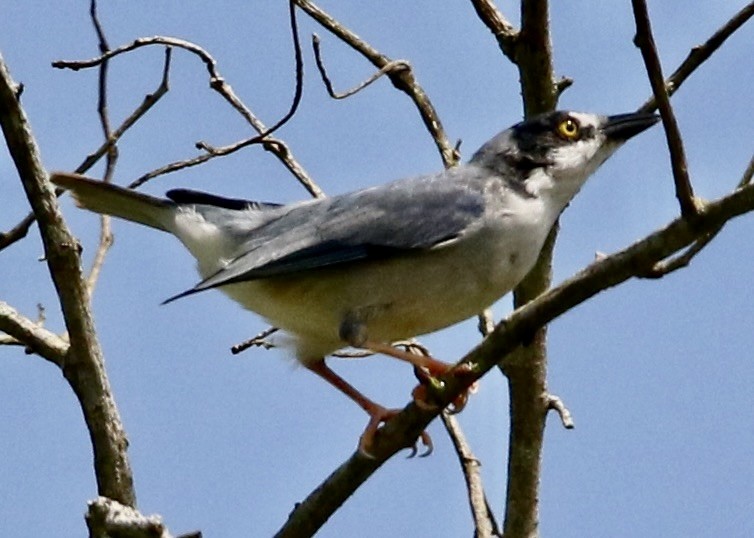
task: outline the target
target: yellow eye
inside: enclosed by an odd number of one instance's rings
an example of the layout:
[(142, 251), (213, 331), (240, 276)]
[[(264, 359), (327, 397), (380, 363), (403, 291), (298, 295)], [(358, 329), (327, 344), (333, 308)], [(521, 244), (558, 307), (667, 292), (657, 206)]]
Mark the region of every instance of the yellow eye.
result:
[(558, 134), (567, 140), (572, 140), (576, 139), (579, 135), (580, 129), (579, 124), (575, 120), (571, 118), (567, 118), (559, 123), (557, 129)]

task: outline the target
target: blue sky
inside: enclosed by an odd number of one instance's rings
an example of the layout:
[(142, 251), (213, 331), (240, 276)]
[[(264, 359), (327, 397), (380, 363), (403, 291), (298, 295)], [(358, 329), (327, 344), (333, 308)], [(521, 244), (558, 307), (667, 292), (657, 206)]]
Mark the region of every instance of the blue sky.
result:
[[(751, 317), (754, 218), (746, 216), (731, 223), (690, 266), (659, 281), (630, 281), (581, 305), (550, 325), (550, 387), (572, 409), (577, 429), (566, 432), (552, 416), (547, 428), (541, 491), (542, 536), (751, 536), (754, 492)], [(114, 392), (127, 430), (140, 510), (162, 514), (174, 534), (200, 528), (208, 536), (268, 536), (280, 527), (293, 507), (352, 452), (367, 420), (362, 411), (279, 351), (252, 350), (232, 357), (228, 348), (265, 328), (264, 322), (218, 293), (205, 293), (163, 307), (159, 302), (196, 282), (192, 259), (173, 238), (126, 223), (114, 222), (115, 239), (92, 304)], [(83, 536), (85, 501), (96, 496), (88, 437), (75, 399), (56, 368), (16, 348), (0, 348), (0, 536)], [(465, 158), (492, 135), (521, 119), (518, 77), (467, 2), (331, 2), (322, 6), (388, 56), (408, 59), (437, 109), (451, 140), (462, 139)], [(384, 80), (344, 102), (328, 99), (307, 49), (305, 96), (297, 116), (279, 132), (306, 170), (331, 194), (440, 169), (442, 162), (409, 101)], [(7, 2), (0, 25), (0, 49), (16, 80), (26, 84), (22, 99), (48, 169), (72, 170), (102, 142), (96, 111), (96, 71), (61, 71), (50, 68), (51, 60), (90, 58), (98, 53), (86, 2)], [(99, 12), (112, 47), (157, 33), (195, 41), (212, 53), (235, 92), (269, 125), (286, 111), (292, 95), (293, 65), (285, 2), (214, 2), (103, 2)], [(633, 140), (600, 170), (564, 214), (555, 260), (556, 282), (589, 264), (596, 252), (613, 252), (658, 228), (678, 214), (664, 139), (659, 126)], [(708, 199), (723, 195), (737, 183), (752, 154), (752, 24), (748, 24), (716, 53), (673, 97), (697, 194)], [(368, 481), (328, 523), (318, 536), (468, 536), (472, 532), (463, 483), (452, 447), (439, 422), (429, 426), (437, 448), (432, 457), (418, 460), (393, 459)], [(607, 113), (628, 112), (651, 94), (639, 52), (632, 44), (634, 29), (629, 2), (554, 2), (552, 17), (556, 73), (576, 80), (560, 101), (560, 108)], [(242, 120), (209, 89), (205, 69), (193, 56), (175, 51), (169, 95), (122, 140), (116, 182), (125, 183), (162, 164), (194, 155), (196, 140), (223, 145), (249, 135)], [(255, 146), (211, 164), (156, 179), (143, 189), (155, 195), (178, 186), (283, 203), (307, 196), (272, 156)], [(502, 520), (507, 442), (507, 394), (503, 377), (492, 371), (459, 419), (480, 461), (487, 495)], [(740, 1), (696, 3), (653, 2), (650, 11), (664, 69), (668, 72), (742, 6)], [(28, 239), (0, 253), (0, 298), (32, 318), (39, 302), (47, 307), (47, 327), (60, 332), (62, 324), (35, 228)], [(111, 62), (110, 116), (115, 125), (159, 83), (163, 51), (152, 47)], [(332, 360), (333, 368), (370, 396), (388, 406), (404, 406), (416, 381), (404, 364), (380, 357), (357, 361)], [(371, 66), (301, 14), (302, 36), (318, 31), (335, 88), (348, 88), (371, 73)], [(8, 154), (0, 149), (0, 229), (7, 230), (29, 210)], [(422, 339), (439, 358), (454, 362), (479, 339), (473, 320)], [(96, 243), (98, 220), (62, 199), (63, 209), (90, 262)], [(515, 2), (499, 2), (502, 12), (517, 22)], [(509, 298), (494, 306), (497, 320), (511, 310)]]

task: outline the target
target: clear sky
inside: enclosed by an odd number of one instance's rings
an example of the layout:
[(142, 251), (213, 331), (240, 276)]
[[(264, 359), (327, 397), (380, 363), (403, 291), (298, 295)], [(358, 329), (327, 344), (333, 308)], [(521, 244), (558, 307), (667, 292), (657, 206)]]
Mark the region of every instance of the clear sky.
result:
[[(733, 221), (690, 266), (659, 281), (632, 281), (597, 296), (551, 324), (549, 385), (572, 410), (577, 429), (565, 432), (553, 416), (548, 423), (541, 490), (542, 536), (739, 536), (754, 535), (754, 437), (752, 291), (754, 217)], [(113, 390), (127, 430), (140, 510), (163, 515), (173, 534), (199, 529), (208, 537), (269, 536), (284, 522), (291, 508), (352, 453), (366, 421), (364, 412), (277, 350), (254, 350), (232, 357), (228, 348), (265, 328), (264, 322), (214, 291), (160, 307), (160, 302), (197, 281), (192, 259), (173, 238), (126, 223), (114, 222), (115, 239), (92, 304)], [(0, 537), (83, 536), (85, 503), (96, 496), (89, 441), (76, 401), (57, 368), (16, 348), (0, 348)], [(521, 119), (518, 76), (466, 2), (403, 1), (351, 2), (331, 0), (322, 6), (385, 54), (410, 60), (452, 140), (462, 139), (465, 158), (492, 135)], [(307, 49), (305, 94), (299, 113), (279, 134), (326, 193), (338, 193), (442, 168), (439, 157), (408, 99), (384, 80), (344, 102), (328, 99)], [(96, 72), (52, 70), (52, 60), (90, 58), (98, 52), (85, 1), (3, 1), (0, 49), (16, 80), (26, 84), (22, 99), (48, 169), (72, 170), (102, 142), (96, 111)], [(186, 38), (208, 49), (239, 96), (270, 125), (288, 108), (292, 93), (293, 65), (285, 2), (131, 2), (102, 2), (101, 16), (111, 47), (156, 34)], [(634, 139), (600, 170), (564, 214), (555, 260), (555, 280), (562, 280), (591, 262), (596, 252), (613, 252), (652, 232), (678, 214), (664, 138), (659, 126)], [(688, 154), (691, 176), (700, 197), (717, 198), (735, 186), (752, 154), (753, 27), (750, 23), (721, 48), (673, 97)], [(431, 458), (407, 460), (398, 455), (373, 476), (324, 527), (319, 536), (470, 536), (471, 523), (458, 463), (440, 423), (429, 426), (437, 448)], [(634, 29), (629, 0), (553, 2), (552, 22), (556, 72), (576, 80), (560, 101), (561, 108), (604, 113), (629, 112), (651, 94), (639, 52), (632, 44)], [(162, 164), (194, 155), (197, 140), (219, 145), (249, 136), (244, 123), (208, 87), (205, 68), (191, 55), (175, 51), (169, 95), (122, 140), (115, 181), (126, 183)], [(255, 147), (192, 170), (161, 177), (144, 188), (155, 195), (178, 186), (283, 203), (307, 196), (274, 157)], [(507, 442), (507, 393), (502, 375), (491, 371), (459, 418), (479, 459), (490, 502), (502, 520)], [(722, 0), (711, 2), (651, 2), (650, 8), (664, 69), (672, 72), (692, 46), (706, 39), (745, 2)], [(0, 298), (32, 318), (39, 302), (47, 308), (47, 327), (58, 332), (63, 327), (35, 228), (29, 239), (0, 253)], [(159, 83), (163, 52), (152, 47), (111, 62), (110, 112), (115, 125)], [(356, 361), (332, 360), (335, 369), (367, 394), (387, 406), (404, 406), (416, 381), (407, 366), (380, 357)], [(312, 30), (322, 35), (324, 55), (336, 87), (345, 90), (371, 73), (371, 65), (300, 15), (305, 44)], [(0, 230), (10, 229), (29, 209), (6, 149), (0, 150)], [(472, 321), (422, 339), (439, 358), (454, 362), (480, 339)], [(98, 232), (98, 219), (62, 199), (64, 211), (90, 262)], [(499, 8), (517, 23), (516, 3), (506, 0)], [(507, 297), (494, 307), (497, 320), (511, 310)]]

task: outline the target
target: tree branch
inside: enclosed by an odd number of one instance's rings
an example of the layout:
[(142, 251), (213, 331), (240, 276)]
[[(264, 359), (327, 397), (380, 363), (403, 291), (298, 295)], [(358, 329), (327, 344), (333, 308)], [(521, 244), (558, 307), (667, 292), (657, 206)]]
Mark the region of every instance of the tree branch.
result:
[(137, 39), (130, 43), (116, 48), (89, 60), (75, 61), (54, 61), (52, 67), (77, 70), (95, 67), (112, 58), (140, 48), (152, 46), (163, 46), (179, 48), (195, 55), (204, 63), (209, 75), (209, 87), (222, 96), (259, 134), (225, 146), (214, 147), (204, 142), (197, 142), (197, 147), (205, 151), (200, 156), (174, 162), (151, 171), (141, 176), (128, 186), (133, 189), (155, 177), (198, 165), (220, 156), (224, 156), (254, 144), (261, 144), (264, 149), (273, 153), (279, 160), (313, 196), (320, 197), (325, 195), (294, 157), (290, 149), (283, 141), (270, 135), (290, 119), (300, 103), (303, 73), (303, 65), (294, 8), (292, 4), (290, 10), (291, 24), (296, 60), (296, 91), (289, 111), (271, 128), (266, 127), (243, 102), (220, 74), (216, 60), (205, 49), (191, 42), (176, 38), (161, 36)]
[(78, 245), (66, 226), (57, 205), (54, 191), (49, 183), (33, 136), (25, 114), (18, 101), (16, 87), (0, 55), (0, 122), (11, 155), (39, 225), (47, 263), (58, 294), (70, 340), (70, 346), (63, 362), (62, 371), (80, 402), (93, 446), (95, 471), (99, 493), (128, 505), (135, 505), (135, 497), (132, 476), (126, 453), (127, 442), (104, 369), (102, 353), (94, 332), (93, 322), (88, 306), (88, 295), (82, 272)]
[(455, 448), (466, 484), (469, 502), (475, 529), (474, 538), (503, 537), (485, 495), (479, 471), (481, 463), (474, 455), (455, 417), (444, 410), (440, 415), (442, 421)]
[[(141, 103), (123, 122), (99, 148), (85, 158), (83, 162), (75, 169), (75, 173), (84, 173), (97, 163), (108, 151), (111, 145), (115, 144), (135, 122), (147, 113), (169, 89), (169, 83), (168, 79), (171, 55), (171, 50), (168, 46), (165, 50), (165, 60), (161, 82), (156, 91), (146, 96)], [(35, 221), (34, 213), (29, 213), (21, 222), (8, 232), (0, 233), (0, 251), (26, 236), (28, 230)], [(56, 189), (56, 195), (58, 196), (64, 191)]]
[[(132, 507), (126, 506), (111, 499), (101, 497), (88, 503), (88, 510), (85, 516), (90, 538), (173, 538), (159, 516), (145, 516)], [(175, 537), (177, 538), (202, 538), (202, 533), (197, 531)]]
[(649, 80), (661, 115), (671, 159), (676, 194), (682, 214), (685, 218), (692, 220), (697, 217), (698, 209), (688, 172), (688, 167), (680, 131), (669, 98), (665, 84), (660, 62), (652, 33), (650, 21), (645, 0), (632, 0), (633, 11), (636, 24), (636, 33), (634, 42), (640, 49), (646, 68)]
[(492, 0), (470, 0), (479, 18), (491, 32), (496, 39), (499, 47), (503, 54), (507, 57), (515, 64), (517, 63), (516, 54), (516, 48), (519, 36), (518, 32), (508, 20), (503, 15)]
[[(510, 404), (510, 422), (504, 531), (505, 536), (535, 536), (538, 528), (539, 488), (544, 430), (548, 404), (546, 378), (547, 364), (546, 329), (544, 325), (540, 330), (531, 333), (525, 345), (516, 350), (511, 360), (500, 364), (508, 383)], [(521, 25), (516, 48), (516, 63), (520, 76), (525, 117), (529, 117), (555, 109), (560, 91), (554, 77), (549, 21), (549, 6), (547, 0), (521, 0)], [(513, 292), (515, 308), (521, 307), (540, 295), (550, 287), (552, 278), (552, 257), (559, 226), (556, 222), (549, 234), (535, 266)]]
[(312, 35), (312, 43), (316, 64), (320, 73), (323, 82), (330, 97), (337, 100), (343, 99), (352, 96), (365, 88), (383, 76), (393, 71), (397, 71), (405, 69), (411, 69), (410, 64), (404, 60), (393, 60), (374, 73), (364, 81), (353, 88), (340, 93), (335, 92), (333, 85), (327, 74), (321, 54), (320, 37), (316, 33)]
[[(445, 166), (449, 167), (455, 165), (459, 159), (458, 153), (448, 139), (435, 109), (426, 93), (416, 80), (411, 69), (408, 67), (400, 70), (392, 69), (386, 73), (395, 87), (408, 95), (415, 104), (425, 126), (435, 142)], [(382, 54), (309, 0), (293, 0), (296, 4), (316, 21), (338, 38), (365, 57), (376, 67), (381, 70), (393, 62), (390, 58)]]
[(46, 329), (39, 324), (22, 315), (5, 302), (0, 301), (0, 331), (11, 336), (31, 352), (36, 354), (62, 368), (69, 345), (64, 340), (54, 333)]
[[(87, 289), (90, 298), (92, 296), (107, 254), (113, 242), (110, 215), (100, 215), (100, 234), (99, 241), (87, 279)], [(105, 61), (100, 65), (98, 81), (98, 104), (97, 109), (105, 141), (110, 142), (112, 135), (107, 102), (107, 81), (109, 62)], [(104, 54), (109, 50), (109, 45), (97, 14), (97, 5), (96, 0), (90, 0), (90, 17), (99, 41), (99, 51)], [(102, 180), (107, 183), (111, 183), (118, 157), (118, 147), (114, 142), (107, 145), (105, 173)]]
[[(744, 7), (720, 28), (705, 42), (692, 48), (688, 55), (674, 72), (665, 82), (665, 86), (669, 95), (673, 95), (690, 75), (699, 67), (736, 31), (754, 15), (754, 0)], [(657, 107), (655, 97), (651, 97), (639, 108), (639, 112), (653, 112)]]

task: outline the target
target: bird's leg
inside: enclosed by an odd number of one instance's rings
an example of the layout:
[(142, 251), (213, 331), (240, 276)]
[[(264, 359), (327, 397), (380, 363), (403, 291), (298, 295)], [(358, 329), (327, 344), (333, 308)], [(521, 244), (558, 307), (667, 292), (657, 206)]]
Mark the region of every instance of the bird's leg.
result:
[[(434, 409), (438, 407), (430, 402), (427, 393), (427, 385), (434, 383), (434, 378), (450, 373), (454, 375), (464, 375), (471, 372), (471, 367), (465, 364), (458, 366), (445, 363), (427, 355), (411, 353), (397, 348), (387, 343), (372, 341), (368, 339), (368, 333), (366, 325), (360, 316), (352, 312), (344, 317), (339, 330), (340, 338), (353, 347), (367, 349), (376, 353), (380, 353), (412, 364), (420, 383), (413, 391), (412, 395), (416, 404), (425, 409)], [(455, 413), (460, 412), (466, 405), (468, 398), (469, 390), (466, 390), (451, 403), (451, 411)]]
[[(358, 449), (364, 456), (373, 457), (370, 452), (375, 436), (381, 424), (387, 421), (399, 413), (401, 409), (388, 409), (376, 403), (368, 398), (329, 368), (323, 359), (306, 365), (308, 369), (322, 378), (358, 404), (370, 417), (368, 424), (359, 441)], [(433, 451), (433, 444), (431, 438), (426, 432), (422, 432), (420, 439), (426, 449), (420, 456), (428, 456)], [(418, 451), (414, 445), (412, 456)]]

